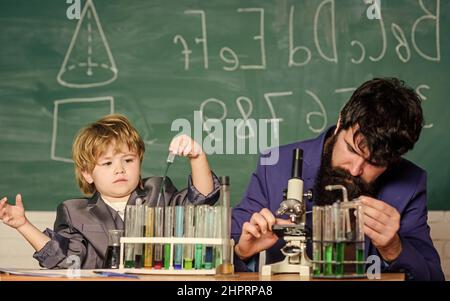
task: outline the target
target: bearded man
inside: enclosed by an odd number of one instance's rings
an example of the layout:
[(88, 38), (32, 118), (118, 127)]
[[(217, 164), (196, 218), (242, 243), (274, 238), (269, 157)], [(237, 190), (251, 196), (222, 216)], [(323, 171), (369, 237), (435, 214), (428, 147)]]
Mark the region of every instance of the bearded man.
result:
[[(316, 138), (279, 147), (279, 161), (272, 165), (261, 165), (263, 154), (241, 201), (232, 211), (232, 237), (238, 242), (235, 246), (235, 266), (237, 271), (253, 271), (259, 252), (266, 250), (266, 263), (278, 262), (284, 258), (280, 251), (284, 243), (271, 229), (276, 224), (288, 224), (287, 220), (274, 216), (282, 201), (283, 191), (291, 175), (292, 151), (297, 148), (303, 149), (303, 170), (304, 190), (313, 190), (313, 198), (306, 204), (307, 212), (312, 210), (312, 205), (328, 205), (342, 198), (339, 191), (325, 191), (324, 186), (340, 184), (347, 188), (349, 200), (358, 198), (363, 206), (363, 213), (366, 257), (373, 254), (381, 257), (383, 272), (404, 272), (409, 280), (444, 280), (439, 257), (433, 245), (427, 220), (426, 171), (401, 156), (413, 148), (419, 138), (424, 122), (420, 99), (412, 89), (396, 78), (376, 78), (362, 84), (353, 94), (341, 112), (336, 126), (331, 127)], [(306, 225), (311, 229), (311, 214), (306, 215)], [(310, 245), (306, 250), (311, 259)]]

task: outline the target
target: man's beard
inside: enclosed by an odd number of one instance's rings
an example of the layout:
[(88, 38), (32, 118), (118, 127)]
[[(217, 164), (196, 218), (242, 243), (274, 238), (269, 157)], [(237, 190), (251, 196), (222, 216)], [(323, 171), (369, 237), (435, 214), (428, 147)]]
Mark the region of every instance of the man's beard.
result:
[(347, 171), (341, 168), (333, 168), (331, 165), (332, 155), (333, 149), (337, 139), (337, 133), (330, 138), (329, 142), (325, 144), (320, 168), (315, 182), (314, 191), (314, 199), (316, 200), (316, 204), (320, 206), (329, 205), (337, 201), (343, 201), (342, 190), (337, 190), (329, 191), (325, 190), (325, 185), (343, 185), (347, 189), (349, 201), (362, 195), (375, 197), (378, 189), (376, 181), (373, 183), (367, 183), (359, 177), (354, 177)]

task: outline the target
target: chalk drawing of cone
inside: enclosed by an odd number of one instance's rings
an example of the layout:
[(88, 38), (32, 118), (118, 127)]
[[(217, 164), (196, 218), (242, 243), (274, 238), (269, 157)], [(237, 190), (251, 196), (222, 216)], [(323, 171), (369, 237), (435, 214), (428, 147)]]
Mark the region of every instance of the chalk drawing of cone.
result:
[(87, 0), (83, 8), (82, 12), (60, 70), (57, 76), (58, 83), (65, 87), (76, 88), (88, 88), (102, 86), (106, 85), (114, 81), (118, 75), (118, 71), (97, 13), (92, 0)]

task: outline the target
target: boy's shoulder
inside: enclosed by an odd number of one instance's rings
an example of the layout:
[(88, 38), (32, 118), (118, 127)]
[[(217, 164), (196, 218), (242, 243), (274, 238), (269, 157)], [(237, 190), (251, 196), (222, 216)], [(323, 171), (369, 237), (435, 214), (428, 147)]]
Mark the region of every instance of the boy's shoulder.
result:
[[(150, 188), (160, 187), (161, 183), (162, 185), (163, 177), (161, 176), (149, 176), (151, 177), (144, 178), (142, 179), (142, 183), (145, 190), (152, 189)], [(173, 186), (173, 183), (169, 176), (167, 176), (165, 180), (166, 187), (169, 186)]]
[(66, 200), (59, 205), (59, 207), (64, 207), (72, 209), (83, 209), (87, 207), (88, 207), (90, 198), (78, 198), (76, 199), (72, 199)]

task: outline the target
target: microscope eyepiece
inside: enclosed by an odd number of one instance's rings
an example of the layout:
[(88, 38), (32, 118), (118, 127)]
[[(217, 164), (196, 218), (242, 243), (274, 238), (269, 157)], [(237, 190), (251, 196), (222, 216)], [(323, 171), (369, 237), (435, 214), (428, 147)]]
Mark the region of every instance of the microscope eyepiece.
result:
[(292, 169), (292, 178), (301, 178), (302, 176), (303, 155), (303, 150), (299, 148), (295, 148), (293, 152)]

